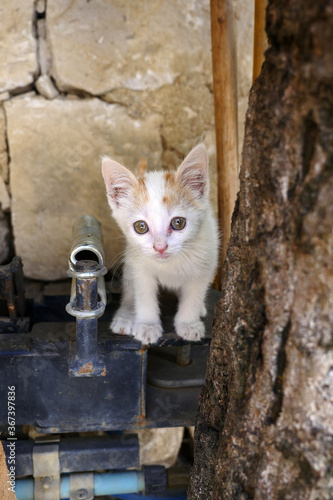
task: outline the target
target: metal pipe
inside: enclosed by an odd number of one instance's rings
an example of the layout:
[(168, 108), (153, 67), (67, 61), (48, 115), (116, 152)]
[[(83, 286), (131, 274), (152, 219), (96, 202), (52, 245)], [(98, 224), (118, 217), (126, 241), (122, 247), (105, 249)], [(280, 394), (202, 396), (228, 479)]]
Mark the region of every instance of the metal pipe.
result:
[(98, 278), (103, 270), (97, 262), (89, 260), (84, 260), (76, 262), (75, 271), (69, 270), (68, 274), (75, 278), (75, 299), (70, 302), (66, 307), (67, 312), (76, 316), (76, 351), (71, 354), (69, 373), (72, 376), (84, 377), (105, 375), (105, 363), (98, 351), (98, 320), (100, 308), (104, 310), (105, 306), (98, 303)]
[[(113, 495), (131, 493), (136, 493), (144, 491), (145, 487), (145, 479), (143, 471), (126, 471), (124, 472), (98, 473), (94, 473), (94, 496)], [(15, 483), (15, 493), (18, 500), (34, 500), (34, 481), (32, 477), (27, 479), (17, 479)], [(60, 479), (60, 499), (69, 499), (70, 495), (70, 475), (62, 475)]]
[(88, 215), (82, 215), (76, 222), (74, 226), (72, 244), (69, 256), (69, 268), (75, 270), (76, 263), (80, 260), (84, 260), (79, 254), (88, 256), (90, 260), (94, 260), (92, 256), (96, 257), (101, 267), (104, 267), (105, 257), (102, 234), (101, 229), (101, 225), (97, 219)]
[[(76, 332), (77, 354), (78, 360), (84, 364), (90, 361), (94, 361), (94, 359), (97, 355), (97, 337), (98, 333), (97, 318), (83, 318), (77, 317), (76, 322)], [(89, 279), (77, 278), (76, 281), (76, 311), (95, 311), (97, 308), (98, 299), (97, 286), (97, 277)], [(76, 266), (77, 271), (95, 272), (98, 265), (95, 261), (79, 261)]]
[[(100, 223), (92, 216), (83, 216), (78, 219), (74, 227), (73, 241), (69, 256), (69, 266), (68, 275), (73, 278), (70, 303), (65, 307), (68, 313), (76, 317), (76, 347), (76, 352), (72, 348), (69, 372), (70, 376), (80, 377), (105, 375), (105, 364), (98, 352), (98, 319), (104, 312), (106, 304), (106, 297), (105, 286), (103, 276), (108, 272), (104, 264), (104, 250)], [(101, 302), (97, 302), (100, 295)]]
[[(104, 312), (106, 304), (106, 296), (105, 285), (103, 277), (107, 272), (105, 265), (105, 259), (103, 241), (100, 223), (93, 217), (86, 215), (79, 218), (74, 226), (73, 239), (68, 261), (69, 269), (67, 275), (73, 278), (70, 302), (66, 307), (66, 311), (77, 318), (99, 318)], [(79, 310), (76, 303), (76, 291), (77, 293), (76, 280), (79, 279), (85, 280), (97, 278), (97, 291), (101, 301), (93, 308), (84, 308)], [(82, 267), (82, 263), (88, 260), (95, 263), (95, 267), (90, 268)]]

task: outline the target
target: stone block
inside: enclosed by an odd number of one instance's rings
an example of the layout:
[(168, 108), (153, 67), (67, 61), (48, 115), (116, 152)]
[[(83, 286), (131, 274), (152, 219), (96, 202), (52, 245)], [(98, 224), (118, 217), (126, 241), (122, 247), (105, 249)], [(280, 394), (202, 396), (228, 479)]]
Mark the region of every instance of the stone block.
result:
[(36, 91), (37, 89), (38, 93), (47, 99), (55, 99), (59, 94), (58, 90), (55, 87), (51, 79), (48, 75), (41, 75), (37, 80), (35, 83)]
[(0, 7), (1, 30), (0, 47), (0, 92), (8, 91), (13, 89), (22, 88), (32, 84), (38, 69), (36, 50), (36, 41), (33, 34), (34, 4), (34, 0), (21, 0), (14, 3), (9, 0), (2, 0)]
[(159, 89), (141, 92), (125, 89), (118, 89), (107, 94), (102, 98), (108, 102), (118, 103), (127, 107), (127, 112), (132, 118), (145, 119), (151, 114), (157, 113), (163, 115), (163, 120), (161, 124), (161, 133), (163, 145), (162, 167), (168, 169), (174, 169), (178, 167), (183, 159), (195, 145), (203, 140), (208, 151), (210, 162), (211, 198), (213, 205), (217, 208), (217, 189), (216, 158), (213, 95), (205, 80), (205, 76), (199, 73), (192, 73), (177, 78), (174, 85), (167, 85)]
[(171, 467), (175, 464), (181, 445), (184, 433), (184, 427), (175, 427), (173, 428), (145, 429), (137, 431), (140, 447), (140, 465), (162, 465), (167, 468)]
[(179, 75), (191, 72), (199, 72), (205, 74), (206, 80), (211, 81), (210, 18), (209, 3), (203, 0), (187, 2), (180, 0), (154, 0), (149, 2), (96, 0), (92, 2), (73, 2), (69, 0), (47, 0), (47, 27), (52, 56), (52, 74), (59, 89), (65, 91), (77, 89), (96, 95), (101, 95), (118, 88), (125, 88), (140, 91), (159, 88), (167, 84), (172, 84)]
[(12, 216), (16, 253), (23, 258), (25, 275), (33, 279), (54, 280), (66, 277), (68, 252), (71, 244), (73, 224), (78, 217), (87, 213), (97, 218), (102, 224), (106, 254), (106, 262), (109, 267), (116, 262), (123, 248), (123, 237), (111, 218), (100, 168), (100, 155), (108, 155), (134, 169), (141, 156), (147, 158), (149, 168), (156, 169), (161, 165), (162, 147), (159, 129), (162, 117), (154, 113), (144, 120), (135, 120), (129, 117), (124, 106), (105, 103), (98, 99), (58, 99), (50, 101), (34, 95), (22, 96), (5, 103), (11, 156)]

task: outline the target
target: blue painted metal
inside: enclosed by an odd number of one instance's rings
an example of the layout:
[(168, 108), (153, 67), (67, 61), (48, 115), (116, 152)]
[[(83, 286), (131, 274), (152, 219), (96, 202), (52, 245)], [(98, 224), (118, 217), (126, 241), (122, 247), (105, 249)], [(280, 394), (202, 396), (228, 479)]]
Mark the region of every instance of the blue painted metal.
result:
[(145, 488), (144, 473), (140, 471), (127, 471), (129, 472), (109, 473), (95, 474), (94, 479), (95, 483), (94, 488), (94, 492), (96, 496), (111, 495), (144, 491)]
[(15, 494), (17, 499), (20, 500), (33, 500), (34, 498), (34, 482), (32, 478), (26, 478), (22, 479), (17, 479), (15, 483)]
[[(76, 337), (75, 323), (40, 323), (35, 325), (31, 333), (0, 336), (0, 400), (7, 400), (7, 386), (12, 385), (16, 386), (16, 425), (31, 425), (44, 433), (79, 432), (103, 430), (116, 430), (193, 425), (201, 387), (165, 388), (147, 384), (147, 348), (143, 348), (140, 342), (128, 336), (110, 334), (108, 323), (99, 323), (98, 349), (104, 356), (106, 367), (105, 376), (82, 378), (69, 376), (69, 364), (71, 349)], [(7, 424), (7, 409), (5, 405), (0, 405), (0, 423), (5, 431)], [(173, 344), (182, 340), (171, 334), (165, 334), (163, 343)]]
[[(81, 472), (134, 468), (139, 468), (139, 442), (136, 434), (111, 433), (103, 436), (69, 437), (63, 436), (59, 441), (59, 463), (60, 473)], [(15, 440), (15, 471), (17, 477), (33, 476), (33, 449), (36, 443), (33, 439)], [(10, 458), (10, 451), (4, 440), (4, 449), (8, 461)]]
[[(108, 329), (100, 338), (98, 344), (99, 351), (103, 353), (106, 366), (104, 376), (83, 378), (69, 376), (69, 363), (72, 343), (75, 342), (75, 324), (44, 324), (36, 324), (31, 333), (27, 334), (4, 335), (0, 337), (0, 399), (7, 400), (7, 386), (16, 386), (16, 426), (33, 425), (43, 432), (57, 433), (62, 432), (79, 432), (103, 430), (121, 430), (136, 427), (144, 415), (145, 410), (145, 390), (147, 349), (142, 349), (141, 343), (127, 336), (110, 336)], [(7, 425), (7, 405), (0, 405), (0, 424)]]

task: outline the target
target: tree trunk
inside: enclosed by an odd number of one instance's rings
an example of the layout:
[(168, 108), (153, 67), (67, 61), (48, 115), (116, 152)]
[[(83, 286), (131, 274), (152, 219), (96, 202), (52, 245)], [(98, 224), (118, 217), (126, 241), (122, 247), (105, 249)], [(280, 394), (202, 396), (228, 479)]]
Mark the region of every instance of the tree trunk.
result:
[(195, 457), (187, 499), (273, 499), (312, 500), (333, 498), (333, 192), (333, 0), (270, 0), (267, 12), (267, 32), (270, 46), (261, 74), (251, 90), (246, 125), (241, 176), (241, 186), (233, 218), (231, 238), (223, 270), (222, 297), (216, 308), (206, 382), (200, 398), (195, 438)]

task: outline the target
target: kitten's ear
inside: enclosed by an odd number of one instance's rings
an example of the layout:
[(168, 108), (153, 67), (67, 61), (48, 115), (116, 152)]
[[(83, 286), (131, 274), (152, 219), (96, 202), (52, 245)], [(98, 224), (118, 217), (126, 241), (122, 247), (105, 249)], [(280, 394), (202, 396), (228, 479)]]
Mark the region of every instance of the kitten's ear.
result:
[(107, 195), (109, 203), (112, 208), (118, 207), (124, 199), (128, 198), (131, 191), (136, 185), (137, 181), (134, 175), (125, 167), (113, 160), (105, 156), (102, 160), (102, 172), (107, 191)]
[(209, 188), (208, 163), (208, 156), (204, 144), (199, 144), (189, 153), (177, 170), (176, 179), (184, 186), (188, 186), (193, 191), (197, 198), (202, 198), (208, 194)]

